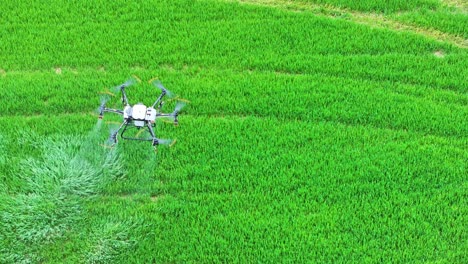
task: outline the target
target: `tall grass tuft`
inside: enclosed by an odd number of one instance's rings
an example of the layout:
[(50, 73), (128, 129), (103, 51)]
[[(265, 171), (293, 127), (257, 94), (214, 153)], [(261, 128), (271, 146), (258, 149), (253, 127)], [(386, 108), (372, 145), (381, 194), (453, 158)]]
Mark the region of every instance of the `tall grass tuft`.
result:
[(93, 245), (85, 255), (86, 263), (109, 263), (123, 251), (127, 250), (135, 244), (135, 241), (129, 238), (128, 232), (129, 228), (134, 228), (136, 223), (120, 222), (107, 222), (96, 226), (96, 227), (90, 239)]
[[(79, 220), (83, 209), (82, 204), (90, 196), (96, 194), (110, 181), (124, 175), (120, 162), (120, 158), (116, 149), (108, 150), (99, 146), (100, 136), (99, 129), (101, 124), (97, 123), (95, 127), (88, 135), (53, 136), (37, 141), (39, 137), (31, 135), (31, 143), (38, 147), (42, 155), (38, 158), (30, 158), (24, 161), (19, 175), (12, 175), (8, 177), (20, 177), (26, 183), (22, 191), (14, 195), (0, 195), (0, 220), (2, 224), (0, 228), (0, 260), (7, 262), (21, 263), (40, 262), (45, 261), (41, 256), (41, 248), (61, 238), (74, 228), (74, 224)], [(3, 156), (0, 147), (0, 158)]]

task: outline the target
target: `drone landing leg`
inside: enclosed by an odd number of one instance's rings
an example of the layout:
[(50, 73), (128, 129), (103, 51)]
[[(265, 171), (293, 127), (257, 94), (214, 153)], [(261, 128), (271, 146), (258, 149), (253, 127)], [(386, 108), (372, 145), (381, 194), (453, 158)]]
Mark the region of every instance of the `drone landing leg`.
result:
[(150, 135), (151, 133), (152, 139), (152, 145), (154, 146), (158, 144), (158, 141), (155, 135), (154, 131), (152, 127), (152, 125), (149, 121), (147, 125)]
[(113, 142), (112, 146), (113, 145), (114, 145), (118, 142), (117, 137), (118, 133), (122, 128), (125, 124), (125, 127), (128, 123), (128, 122), (126, 119), (119, 127), (115, 132), (111, 133), (110, 138), (109, 136), (109, 141)]

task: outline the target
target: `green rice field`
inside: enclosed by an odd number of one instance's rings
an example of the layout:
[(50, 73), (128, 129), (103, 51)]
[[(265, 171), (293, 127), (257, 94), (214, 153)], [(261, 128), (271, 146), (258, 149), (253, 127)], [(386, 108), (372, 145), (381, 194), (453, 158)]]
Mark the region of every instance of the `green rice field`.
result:
[[(468, 263), (468, 6), (465, 1), (415, 0), (362, 0), (270, 0), (72, 1), (3, 1), (0, 10), (0, 263)], [(150, 143), (120, 140), (114, 148), (102, 147), (114, 123), (122, 119), (109, 113), (99, 122), (96, 114), (101, 93), (132, 78), (142, 80), (126, 90), (131, 102), (151, 105), (161, 92), (146, 81), (156, 78), (188, 103), (179, 116), (179, 126), (157, 122), (157, 137), (176, 139), (176, 145), (153, 148)], [(108, 104), (120, 108), (118, 94)], [(170, 113), (175, 104), (172, 100), (163, 109)]]

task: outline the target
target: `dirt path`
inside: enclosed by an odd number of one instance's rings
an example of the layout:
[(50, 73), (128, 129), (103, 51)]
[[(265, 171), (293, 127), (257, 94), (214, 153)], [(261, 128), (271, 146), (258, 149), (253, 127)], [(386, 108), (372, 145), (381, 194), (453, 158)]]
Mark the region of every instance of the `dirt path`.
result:
[(464, 0), (441, 0), (443, 1), (440, 1), (448, 6), (454, 7), (460, 10), (461, 12), (468, 13), (468, 1)]

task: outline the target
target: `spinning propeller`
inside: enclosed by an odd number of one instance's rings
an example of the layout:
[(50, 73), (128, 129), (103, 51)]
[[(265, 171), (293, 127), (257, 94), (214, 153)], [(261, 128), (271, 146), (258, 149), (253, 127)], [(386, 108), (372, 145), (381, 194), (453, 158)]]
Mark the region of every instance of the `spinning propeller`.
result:
[(174, 119), (174, 125), (178, 125), (178, 117), (179, 113), (182, 109), (183, 108), (187, 105), (186, 104), (185, 102), (179, 102), (181, 101), (177, 102), (174, 110), (172, 114)]
[(169, 90), (163, 86), (163, 84), (158, 80), (150, 80), (151, 83), (162, 91), (162, 94), (167, 96), (168, 98), (172, 98), (174, 97), (174, 93)]
[(113, 90), (115, 90), (119, 91), (123, 88), (126, 88), (135, 84), (138, 81), (134, 78), (131, 78), (129, 79), (125, 82), (119, 85), (114, 87)]

